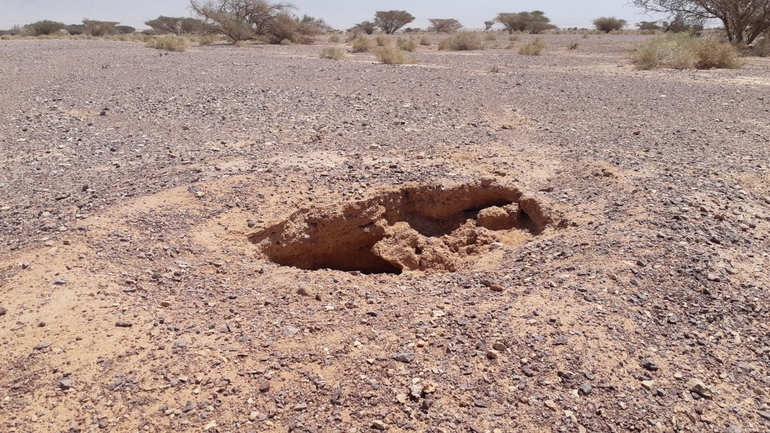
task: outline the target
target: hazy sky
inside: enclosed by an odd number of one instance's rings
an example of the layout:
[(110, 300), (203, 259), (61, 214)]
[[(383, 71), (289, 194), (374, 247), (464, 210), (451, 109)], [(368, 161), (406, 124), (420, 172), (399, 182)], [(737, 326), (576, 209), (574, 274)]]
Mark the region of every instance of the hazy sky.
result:
[[(614, 16), (625, 19), (631, 24), (650, 18), (640, 14), (638, 9), (628, 5), (626, 0), (470, 0), (293, 0), (298, 15), (306, 13), (312, 16), (324, 18), (329, 24), (338, 29), (347, 29), (356, 23), (372, 18), (376, 10), (406, 10), (415, 16), (416, 20), (409, 26), (427, 28), (427, 18), (456, 18), (469, 28), (483, 28), (483, 21), (492, 19), (498, 12), (513, 12), (540, 9), (559, 27), (590, 27), (592, 19), (602, 16)], [(109, 21), (116, 21), (142, 29), (146, 27), (143, 23), (160, 15), (175, 16), (190, 16), (188, 0), (0, 0), (0, 29), (6, 29), (16, 24), (23, 25), (39, 20), (48, 19), (68, 24), (79, 23), (85, 18)]]

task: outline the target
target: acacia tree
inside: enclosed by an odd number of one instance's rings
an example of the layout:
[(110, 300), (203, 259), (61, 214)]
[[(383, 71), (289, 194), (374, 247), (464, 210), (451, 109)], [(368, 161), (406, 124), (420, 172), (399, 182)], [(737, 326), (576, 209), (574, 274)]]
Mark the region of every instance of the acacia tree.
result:
[(546, 17), (544, 12), (536, 10), (531, 12), (507, 13), (499, 13), (494, 21), (501, 23), (510, 34), (516, 31), (523, 32), (528, 32), (532, 34), (539, 34), (546, 30), (556, 28), (550, 23), (550, 19)]
[(145, 24), (153, 29), (157, 34), (167, 34), (172, 33), (176, 35), (192, 34), (199, 35), (211, 34), (216, 32), (212, 25), (206, 23), (199, 19), (182, 17), (169, 17), (160, 15), (157, 19), (146, 21)]
[(271, 3), (266, 0), (206, 0), (202, 3), (195, 0), (191, 0), (191, 8), (194, 13), (202, 17), (206, 21), (214, 24), (219, 32), (235, 42), (254, 39), (267, 35), (271, 26), (281, 14), (286, 14), (294, 8), (291, 4), (282, 2), (276, 3)]
[(105, 21), (93, 20), (86, 18), (84, 18), (82, 22), (86, 29), (86, 32), (92, 36), (98, 37), (117, 33), (116, 27), (120, 22)]
[(619, 19), (615, 17), (601, 17), (592, 21), (596, 29), (600, 31), (604, 31), (605, 33), (609, 33), (614, 30), (622, 30), (627, 24), (627, 20)]
[(451, 33), (455, 32), (459, 30), (463, 27), (461, 23), (456, 19), (427, 19), (431, 24), (427, 30), (430, 31), (434, 31), (437, 33)]
[(770, 0), (633, 0), (633, 4), (649, 12), (666, 13), (673, 17), (680, 17), (685, 20), (690, 19), (703, 21), (711, 19), (718, 19), (722, 24), (726, 33), (728, 40), (734, 43), (751, 43), (764, 32), (770, 28)]
[(375, 14), (374, 24), (387, 34), (392, 34), (406, 25), (414, 21), (415, 17), (405, 11), (392, 10), (390, 11), (377, 11)]
[(355, 31), (361, 31), (367, 34), (368, 35), (372, 35), (375, 31), (377, 27), (378, 26), (374, 23), (370, 21), (364, 21), (362, 22), (357, 24), (350, 30)]

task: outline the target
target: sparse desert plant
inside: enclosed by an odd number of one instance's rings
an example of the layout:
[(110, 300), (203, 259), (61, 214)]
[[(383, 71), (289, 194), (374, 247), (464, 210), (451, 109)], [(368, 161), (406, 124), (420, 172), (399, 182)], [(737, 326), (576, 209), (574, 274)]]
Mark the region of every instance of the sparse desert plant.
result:
[(188, 39), (180, 36), (170, 35), (162, 35), (164, 36), (153, 37), (149, 37), (147, 43), (148, 47), (160, 50), (182, 52), (186, 51), (188, 48), (190, 43)]
[(377, 11), (375, 14), (374, 24), (387, 34), (392, 34), (416, 19), (409, 13), (402, 10), (391, 10), (389, 11)]
[(365, 33), (368, 35), (372, 35), (375, 31), (377, 29), (377, 25), (373, 22), (369, 21), (364, 21), (357, 24), (349, 30), (354, 33), (361, 32)]
[(507, 39), (511, 42), (516, 42), (520, 40), (520, 36), (518, 35), (512, 35)]
[(484, 47), (482, 36), (479, 32), (460, 32), (455, 35), (446, 38), (439, 42), (439, 50), (455, 51), (476, 50), (482, 50)]
[(408, 39), (399, 37), (396, 42), (396, 46), (401, 49), (408, 52), (414, 52), (418, 45), (418, 41), (412, 37)]
[(379, 47), (374, 50), (374, 54), (381, 63), (394, 65), (403, 64), (412, 64), (417, 63), (417, 60), (407, 52), (396, 47), (386, 46)]
[(212, 35), (218, 33), (217, 29), (214, 25), (195, 18), (174, 17), (160, 16), (153, 20), (146, 21), (145, 24), (150, 27), (157, 34), (194, 35), (202, 36), (205, 35)]
[(424, 46), (428, 46), (432, 45), (432, 43), (431, 38), (427, 35), (423, 35), (420, 39), (419, 43)]
[(579, 47), (579, 43), (575, 42), (568, 46), (568, 50), (577, 50)]
[(662, 28), (659, 24), (658, 21), (642, 21), (638, 23), (637, 22), (636, 27), (641, 31), (653, 31), (662, 30)]
[(280, 41), (280, 45), (292, 45), (292, 41), (290, 39), (286, 38)]
[(537, 56), (541, 55), (542, 51), (545, 49), (546, 45), (542, 38), (538, 37), (526, 44), (519, 48), (518, 53), (522, 55)]
[(746, 51), (747, 55), (759, 57), (770, 57), (770, 33), (761, 38), (755, 41), (753, 45), (748, 47)]
[(116, 27), (119, 23), (118, 22), (106, 21), (93, 20), (85, 18), (83, 20), (83, 24), (86, 28), (87, 33), (92, 36), (97, 37), (104, 36), (117, 33)]
[(331, 35), (330, 37), (329, 35), (328, 41), (331, 43), (339, 43), (340, 41), (340, 37), (337, 35)]
[(338, 60), (336, 61), (342, 60), (346, 57), (343, 51), (337, 48), (331, 47), (327, 47), (322, 50), (320, 56), (322, 58), (327, 59)]
[(488, 21), (484, 21), (485, 31), (490, 31), (492, 28), (496, 23), (496, 21), (494, 20), (490, 20)]
[(25, 33), (31, 36), (37, 36), (50, 35), (60, 31), (66, 27), (64, 23), (47, 20), (43, 20), (28, 24), (24, 28)]
[(431, 24), (426, 30), (430, 32), (443, 33), (453, 33), (460, 30), (464, 26), (456, 19), (427, 19)]
[(597, 30), (609, 33), (613, 31), (623, 29), (627, 24), (627, 20), (619, 19), (615, 17), (600, 17), (593, 20), (593, 24)]
[(353, 53), (368, 52), (372, 50), (376, 46), (376, 42), (364, 36), (360, 36), (353, 40), (351, 50)]
[(217, 40), (215, 36), (211, 35), (204, 35), (206, 36), (202, 36), (198, 37), (198, 41), (199, 45), (208, 45), (212, 44)]
[(287, 45), (284, 41), (288, 41), (293, 44), (310, 44), (314, 42), (316, 36), (322, 33), (322, 29), (315, 24), (302, 21), (286, 13), (281, 13), (268, 23), (266, 30), (262, 38), (273, 44), (279, 44)]
[(487, 41), (495, 41), (497, 40), (497, 36), (495, 33), (491, 32), (487, 32), (483, 34), (485, 35), (484, 39)]
[(375, 37), (375, 41), (378, 47), (389, 46), (390, 46), (391, 42), (390, 38), (380, 35)]
[(632, 56), (632, 61), (638, 69), (653, 69), (660, 68), (685, 69), (740, 68), (742, 64), (738, 50), (733, 46), (715, 39), (709, 38), (700, 39), (684, 33), (678, 33), (649, 39), (638, 46)]

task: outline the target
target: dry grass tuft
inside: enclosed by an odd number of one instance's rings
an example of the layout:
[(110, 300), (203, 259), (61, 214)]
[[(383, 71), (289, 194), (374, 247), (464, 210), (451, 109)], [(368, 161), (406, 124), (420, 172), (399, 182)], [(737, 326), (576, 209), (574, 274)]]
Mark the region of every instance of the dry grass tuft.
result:
[(375, 40), (378, 47), (383, 47), (392, 45), (391, 44), (391, 39), (388, 37), (380, 35), (375, 37)]
[(331, 35), (330, 37), (329, 35), (328, 41), (331, 43), (339, 43), (340, 41), (340, 37), (337, 35)]
[(379, 61), (385, 64), (397, 65), (398, 64), (412, 64), (417, 63), (417, 60), (407, 52), (399, 48), (387, 46), (383, 47), (379, 47), (373, 52)]
[(412, 38), (408, 39), (401, 38), (399, 37), (396, 42), (396, 46), (401, 49), (408, 52), (414, 52), (418, 45), (418, 41)]
[(733, 69), (740, 68), (743, 64), (737, 49), (731, 45), (712, 38), (699, 39), (688, 34), (680, 33), (650, 39), (638, 46), (632, 56), (632, 60), (638, 69), (653, 69), (660, 68), (683, 69), (711, 69), (716, 68)]
[(352, 45), (351, 50), (354, 53), (366, 52), (370, 52), (376, 45), (374, 41), (364, 36), (360, 36), (352, 41)]
[(461, 32), (447, 38), (446, 38), (439, 42), (439, 50), (455, 51), (476, 50), (480, 50), (484, 49), (484, 45), (482, 35), (478, 32)]
[(537, 56), (541, 55), (542, 51), (545, 49), (546, 45), (542, 38), (538, 37), (532, 41), (526, 44), (519, 48), (518, 53), (522, 55)]
[(322, 58), (335, 60), (339, 61), (344, 59), (345, 55), (343, 51), (337, 48), (331, 47), (327, 47), (322, 50), (320, 56)]
[(419, 43), (423, 46), (428, 46), (432, 45), (432, 43), (431, 38), (427, 35), (423, 35), (420, 39)]
[(186, 38), (178, 36), (166, 35), (167, 36), (155, 37), (149, 37), (147, 40), (147, 46), (159, 50), (182, 52), (186, 51), (190, 45), (190, 41)]

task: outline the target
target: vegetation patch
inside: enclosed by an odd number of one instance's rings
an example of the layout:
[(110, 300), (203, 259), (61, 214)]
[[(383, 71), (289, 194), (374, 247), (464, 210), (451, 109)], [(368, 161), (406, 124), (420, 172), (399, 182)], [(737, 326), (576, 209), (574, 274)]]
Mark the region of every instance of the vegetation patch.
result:
[(638, 69), (653, 69), (660, 68), (683, 69), (733, 69), (740, 68), (743, 63), (738, 50), (729, 43), (725, 43), (713, 38), (699, 38), (686, 34), (676, 34), (652, 38), (637, 47), (632, 56), (632, 60)]
[(385, 64), (412, 64), (417, 63), (417, 60), (407, 52), (399, 48), (387, 46), (385, 47), (379, 47), (373, 51), (379, 61)]
[(327, 47), (322, 50), (320, 56), (322, 58), (334, 60), (342, 60), (346, 57), (343, 51), (337, 48), (331, 47)]
[(542, 38), (539, 37), (519, 48), (518, 53), (522, 55), (537, 56), (541, 55), (543, 50), (545, 49), (546, 45)]
[(484, 44), (482, 36), (479, 32), (461, 32), (439, 41), (439, 50), (455, 51), (478, 50), (484, 49)]
[(154, 49), (170, 51), (183, 52), (189, 48), (190, 42), (187, 38), (173, 35), (165, 35), (158, 37), (149, 37), (147, 41), (147, 46)]

